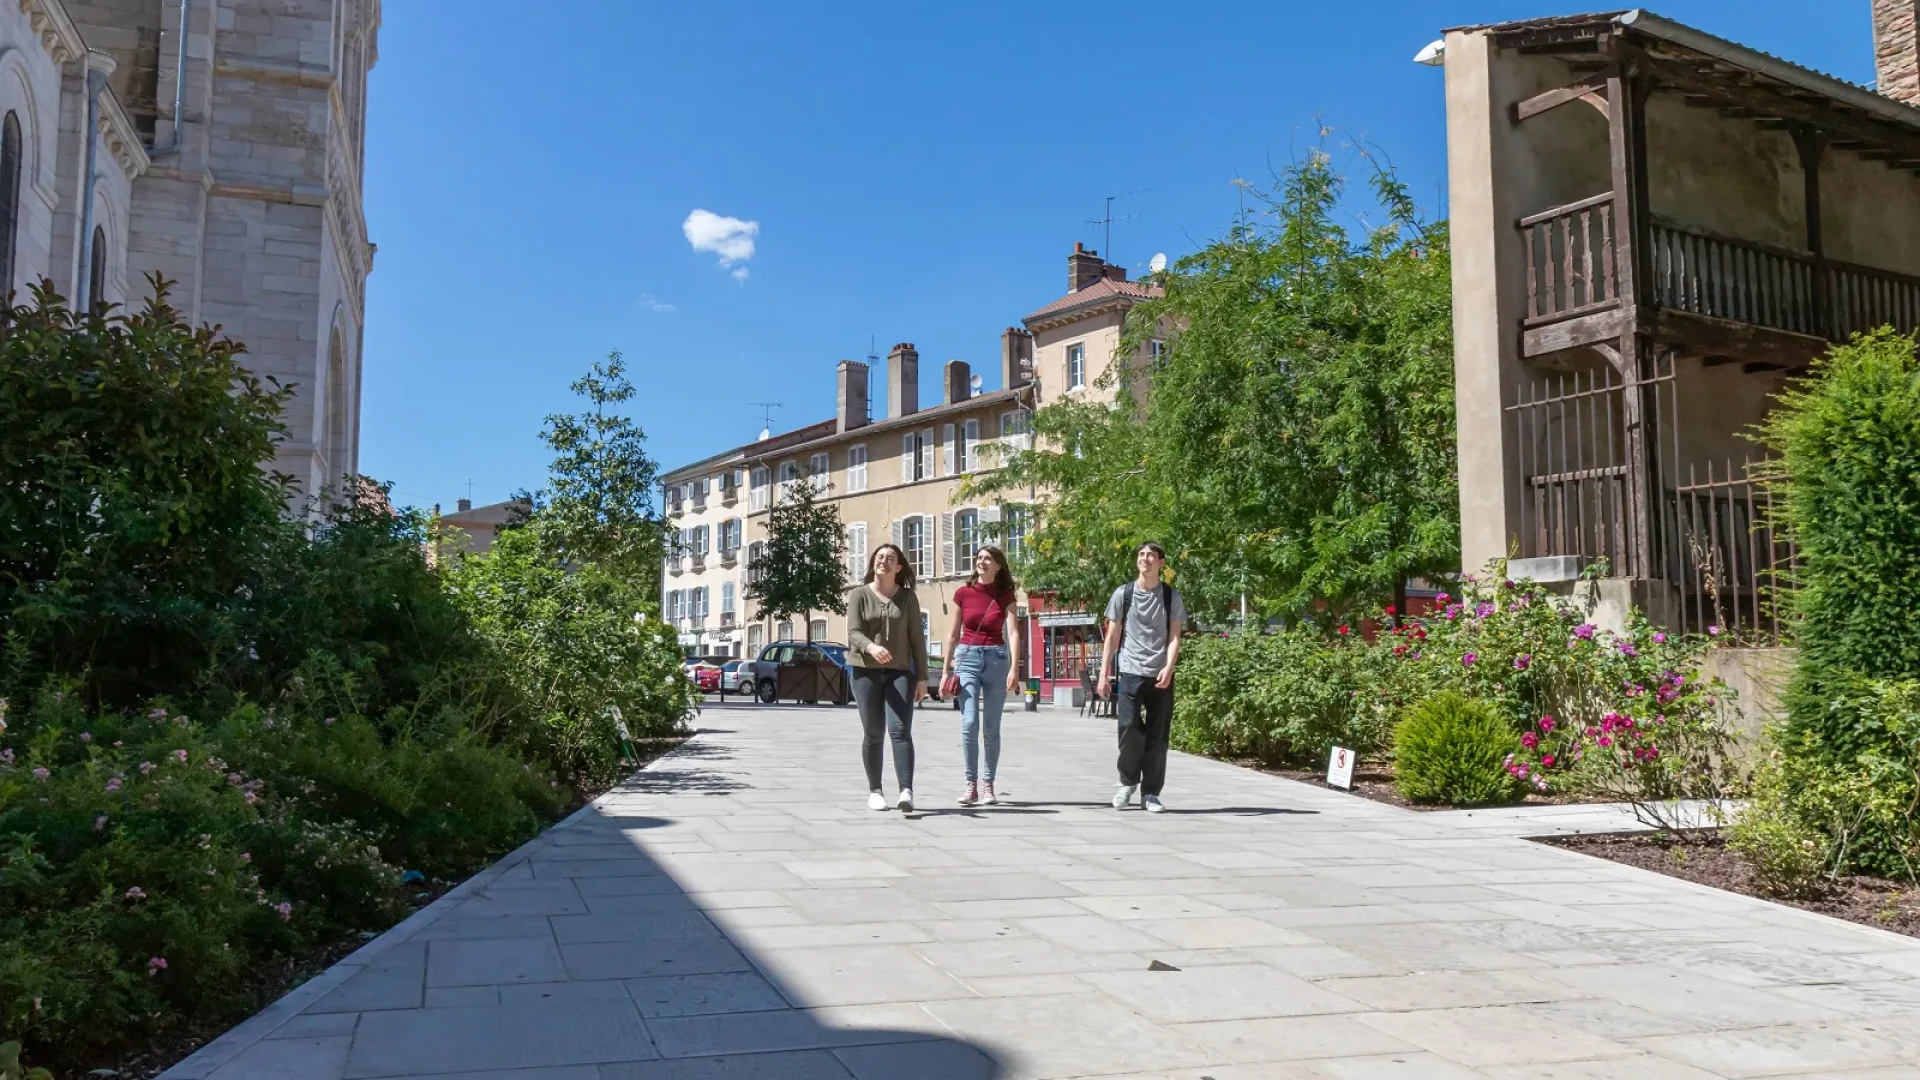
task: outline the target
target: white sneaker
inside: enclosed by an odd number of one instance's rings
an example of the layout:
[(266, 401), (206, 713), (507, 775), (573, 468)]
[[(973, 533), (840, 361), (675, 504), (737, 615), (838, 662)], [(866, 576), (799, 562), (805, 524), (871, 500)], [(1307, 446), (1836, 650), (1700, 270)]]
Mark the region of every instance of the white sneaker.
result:
[(1146, 795), (1143, 800), (1145, 810), (1151, 813), (1163, 813), (1167, 810), (1157, 795)]
[(1112, 799), (1112, 806), (1116, 809), (1125, 809), (1131, 801), (1136, 791), (1136, 785), (1119, 784)]
[(902, 789), (898, 795), (897, 804), (898, 809), (904, 812), (912, 811), (913, 807), (913, 797), (911, 789)]
[(887, 802), (881, 791), (875, 790), (870, 793), (867, 803), (869, 809), (873, 811), (884, 811), (889, 808)]

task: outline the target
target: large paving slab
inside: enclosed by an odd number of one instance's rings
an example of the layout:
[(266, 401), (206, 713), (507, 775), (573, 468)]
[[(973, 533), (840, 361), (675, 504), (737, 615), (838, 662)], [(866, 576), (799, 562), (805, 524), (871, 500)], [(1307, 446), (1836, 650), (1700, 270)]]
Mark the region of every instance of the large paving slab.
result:
[(1525, 835), (1626, 827), (1619, 808), (1419, 814), (1203, 759), (1174, 755), (1163, 816), (1111, 809), (1112, 722), (1051, 711), (1008, 714), (999, 807), (960, 808), (958, 718), (943, 708), (918, 718), (919, 811), (868, 812), (858, 762), (859, 725), (848, 709), (742, 706), (706, 710), (696, 739), (167, 1073), (176, 1080), (456, 1077), (495, 1080), (1666, 1080), (1772, 1077), (1920, 1080), (1920, 943), (1533, 843)]

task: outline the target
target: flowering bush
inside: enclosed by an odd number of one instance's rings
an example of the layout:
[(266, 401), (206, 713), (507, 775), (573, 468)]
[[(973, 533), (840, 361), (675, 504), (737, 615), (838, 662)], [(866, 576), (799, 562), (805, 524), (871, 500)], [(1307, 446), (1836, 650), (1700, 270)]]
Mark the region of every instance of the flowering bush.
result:
[(400, 869), (413, 866), (438, 874), (469, 872), (532, 834), (565, 799), (545, 775), (457, 733), (437, 740), (423, 733), (383, 743), (373, 724), (359, 716), (326, 719), (246, 705), (209, 724), (160, 703), (135, 716), (88, 715), (70, 689), (49, 689), (26, 708), (0, 708), (0, 1028), (58, 1052), (70, 1067), (91, 1048), (167, 1029), (186, 1018), (238, 1016), (258, 1005), (249, 995), (258, 972), (286, 957), (358, 930), (382, 930), (405, 912)]
[(1463, 579), (1459, 594), (1440, 594), (1434, 612), (1413, 620), (1384, 612), (1373, 642), (1341, 627), (1328, 637), (1303, 627), (1277, 633), (1197, 636), (1184, 647), (1175, 725), (1175, 744), (1197, 752), (1289, 762), (1321, 759), (1332, 742), (1364, 752), (1384, 752), (1391, 719), (1437, 694), (1451, 692), (1490, 705), (1520, 739), (1508, 775), (1534, 790), (1633, 802), (1643, 815), (1663, 820), (1668, 799), (1717, 799), (1727, 781), (1730, 691), (1698, 673), (1706, 639), (1655, 630), (1638, 617), (1619, 635), (1592, 625), (1578, 605), (1533, 582), (1513, 582), (1497, 563), (1484, 574)]

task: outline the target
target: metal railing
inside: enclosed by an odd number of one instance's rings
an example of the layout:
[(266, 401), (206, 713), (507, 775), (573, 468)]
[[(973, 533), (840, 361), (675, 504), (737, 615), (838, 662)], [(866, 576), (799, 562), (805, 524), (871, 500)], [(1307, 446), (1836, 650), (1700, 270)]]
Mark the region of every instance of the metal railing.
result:
[(1799, 555), (1791, 539), (1775, 530), (1775, 496), (1764, 480), (1774, 467), (1771, 461), (1749, 459), (1740, 463), (1707, 461), (1703, 471), (1689, 464), (1685, 481), (1667, 489), (1665, 515), (1675, 541), (1668, 548), (1667, 579), (1679, 588), (1680, 628), (1693, 632), (1711, 632), (1736, 641), (1777, 643), (1785, 637), (1787, 622), (1784, 600)]

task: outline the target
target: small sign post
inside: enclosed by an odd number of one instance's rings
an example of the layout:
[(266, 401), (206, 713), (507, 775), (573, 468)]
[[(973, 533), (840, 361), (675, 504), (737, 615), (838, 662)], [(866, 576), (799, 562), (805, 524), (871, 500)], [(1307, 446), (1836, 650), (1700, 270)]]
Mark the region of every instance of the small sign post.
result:
[(1326, 779), (1327, 785), (1350, 791), (1355, 763), (1355, 754), (1350, 750), (1336, 746), (1332, 748)]

